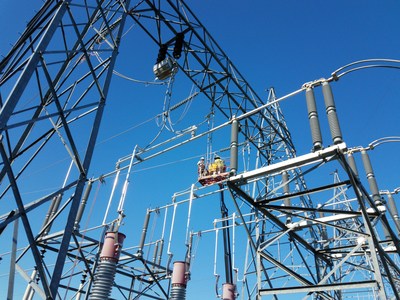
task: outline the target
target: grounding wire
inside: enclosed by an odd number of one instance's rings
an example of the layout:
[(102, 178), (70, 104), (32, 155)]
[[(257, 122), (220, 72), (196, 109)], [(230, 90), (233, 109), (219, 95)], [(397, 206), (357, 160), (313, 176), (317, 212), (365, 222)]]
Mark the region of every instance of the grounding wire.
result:
[[(173, 125), (170, 118), (170, 107), (172, 96), (172, 91), (175, 77), (173, 74), (169, 79), (165, 93), (163, 107), (163, 114), (162, 112), (161, 117), (162, 123), (156, 125), (164, 127), (168, 130), (174, 133)], [(170, 126), (167, 126), (167, 122), (168, 124)]]
[(101, 141), (96, 144), (96, 146), (107, 142), (117, 137), (127, 133), (128, 132), (146, 124), (154, 120), (158, 116), (155, 116), (142, 122), (137, 124), (133, 125), (127, 129), (120, 132)]
[[(188, 97), (182, 101), (170, 107), (168, 115), (168, 119), (170, 126), (179, 124), (186, 116), (190, 109), (191, 105), (193, 102), (192, 100), (200, 93), (194, 89), (197, 87), (193, 84), (190, 92)], [(171, 112), (176, 109), (183, 105), (185, 105), (183, 109), (183, 111), (180, 116), (176, 122), (172, 122), (171, 117)]]
[[(307, 88), (303, 87), (293, 92), (283, 96), (273, 101), (267, 103), (251, 111), (247, 112), (242, 115), (236, 117), (236, 120), (240, 121), (255, 114), (268, 107), (275, 104), (285, 100), (298, 94), (305, 90)], [(132, 127), (127, 130), (123, 131), (120, 133), (98, 143), (104, 143), (126, 132), (136, 128), (154, 119), (154, 117), (150, 119)], [(166, 152), (175, 149), (175, 145), (159, 152), (149, 156), (143, 159), (147, 160)], [(214, 127), (209, 130), (213, 132), (227, 126), (231, 123), (231, 119), (219, 125)], [(201, 138), (205, 135), (209, 134), (209, 131), (203, 133), (198, 134), (189, 140), (185, 142), (180, 143), (178, 146), (182, 145), (190, 141)], [(102, 178), (110, 176), (116, 172), (114, 171), (109, 173), (101, 176)], [(126, 168), (128, 167), (122, 167), (121, 170)], [(66, 160), (64, 159), (59, 162)]]
[[(125, 130), (122, 131), (99, 142), (95, 145), (100, 145), (109, 141), (122, 135), (127, 133), (128, 132), (146, 124), (156, 119), (162, 115), (162, 113), (159, 114), (144, 121), (140, 123), (134, 125)], [(151, 146), (161, 133), (160, 131), (153, 140), (145, 147), (144, 146), (145, 149)], [(196, 127), (203, 125), (207, 120), (203, 120), (205, 121), (200, 122)], [(176, 133), (180, 134), (184, 132), (182, 131), (176, 131)]]
[(191, 269), (195, 262), (195, 260), (197, 257), (197, 253), (199, 246), (200, 240), (202, 236), (202, 235), (201, 231), (194, 233), (192, 231), (191, 236), (192, 239), (195, 234), (197, 238), (195, 239), (194, 246), (192, 246), (191, 261), (189, 268)]
[[(89, 213), (86, 219), (84, 228), (83, 229), (84, 231), (88, 228), (90, 219), (91, 219), (98, 196), (102, 182), (100, 181), (99, 180), (95, 194), (94, 199), (92, 202)], [(73, 264), (70, 270), (71, 276), (70, 274), (65, 294), (64, 296), (64, 300), (66, 299), (74, 274), (74, 271), (77, 265), (80, 260), (78, 260), (78, 254), (77, 254), (76, 254), (74, 259)], [(77, 242), (77, 247), (78, 253), (81, 251), (81, 243), (78, 243)], [(83, 241), (85, 237), (85, 233), (82, 233), (81, 240), (81, 242)], [(90, 272), (90, 270), (87, 271)]]
[[(273, 101), (271, 101), (253, 110), (236, 117), (236, 120), (240, 121), (241, 120), (251, 116), (270, 106), (280, 102), (294, 96), (298, 94), (306, 89), (307, 88), (303, 87), (293, 92), (279, 98)], [(196, 139), (198, 139), (210, 133), (218, 130), (227, 126), (231, 123), (231, 119), (217, 126), (212, 126), (212, 127), (209, 131), (202, 133), (198, 134), (190, 139), (175, 146), (172, 146), (159, 152), (149, 156), (149, 157), (143, 159), (143, 160), (147, 160), (166, 152), (174, 149), (178, 146), (180, 146)], [(108, 176), (114, 173), (114, 171), (109, 174), (105, 175)], [(124, 167), (122, 169), (126, 168), (128, 167)], [(141, 125), (143, 124), (142, 122)]]
[[(123, 74), (115, 70), (113, 70), (113, 74), (119, 77), (132, 82), (147, 85), (145, 86), (154, 85), (164, 85), (167, 83), (163, 82), (149, 81), (136, 79)], [(93, 51), (94, 56), (95, 56), (100, 63), (103, 63), (104, 61), (101, 57), (98, 51)]]
[[(113, 74), (119, 77), (132, 82), (147, 85), (145, 86), (152, 85), (165, 85), (165, 82), (159, 82), (142, 80), (136, 79), (123, 74), (119, 72), (114, 69), (113, 72)], [(103, 63), (104, 61), (99, 54), (98, 51), (94, 51), (93, 53), (100, 63)], [(123, 37), (131, 31), (136, 24), (135, 22), (134, 24), (132, 24), (122, 36)], [(100, 37), (100, 33), (97, 31), (99, 30), (94, 29), (99, 35)], [(106, 38), (103, 38), (103, 42), (105, 39)]]
[[(153, 241), (155, 233), (157, 223), (159, 216), (160, 215), (156, 213), (154, 218), (152, 218), (153, 220), (152, 224), (150, 237), (149, 240), (149, 248), (150, 248), (153, 243)], [(150, 253), (151, 252), (150, 249), (149, 250), (147, 253), (147, 255), (146, 260), (149, 261)]]
[[(282, 101), (299, 93), (306, 88), (301, 88), (291, 93), (279, 98), (264, 105), (252, 111), (248, 112), (243, 115), (237, 117), (238, 121), (258, 112), (262, 109)], [(102, 144), (111, 140), (123, 134), (147, 123), (155, 119), (157, 116), (149, 119), (141, 123), (135, 125), (126, 130), (125, 130), (98, 143), (96, 145)], [(215, 127), (212, 124), (211, 132), (215, 131), (228, 125), (232, 121), (228, 121), (224, 123)], [(157, 154), (155, 154), (145, 159), (147, 160), (159, 154), (174, 149), (174, 147), (171, 147)], [(190, 140), (199, 138), (205, 135), (210, 133), (208, 132), (197, 135)], [(206, 118), (200, 125), (210, 121), (209, 119), (210, 113)], [(109, 176), (115, 173), (114, 171), (104, 176), (101, 177)], [(207, 156), (211, 155), (208, 151)], [(133, 172), (141, 171), (142, 170), (137, 170)], [(65, 159), (59, 161), (61, 162), (65, 160)], [(127, 168), (126, 166), (121, 169)], [(167, 163), (170, 164), (172, 163)], [(150, 167), (153, 168), (155, 167)]]
[(206, 159), (206, 163), (210, 163), (211, 162), (212, 150), (212, 138), (213, 136), (212, 129), (214, 129), (214, 115), (215, 117), (214, 111), (214, 107), (212, 106), (211, 112), (206, 116), (207, 126), (208, 124), (207, 131), (208, 129), (207, 140)]

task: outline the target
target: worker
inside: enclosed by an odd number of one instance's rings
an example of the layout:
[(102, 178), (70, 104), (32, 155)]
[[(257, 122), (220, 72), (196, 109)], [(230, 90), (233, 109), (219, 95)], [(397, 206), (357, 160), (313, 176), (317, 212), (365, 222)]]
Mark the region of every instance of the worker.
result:
[(224, 161), (217, 155), (216, 155), (214, 159), (214, 162), (217, 175), (218, 174), (225, 172), (225, 168), (226, 169)]
[(211, 163), (210, 164), (208, 170), (208, 174), (213, 175), (215, 175), (217, 172), (217, 166), (215, 162)]
[(205, 175), (205, 161), (204, 157), (201, 157), (197, 164), (198, 170), (198, 176), (201, 177)]

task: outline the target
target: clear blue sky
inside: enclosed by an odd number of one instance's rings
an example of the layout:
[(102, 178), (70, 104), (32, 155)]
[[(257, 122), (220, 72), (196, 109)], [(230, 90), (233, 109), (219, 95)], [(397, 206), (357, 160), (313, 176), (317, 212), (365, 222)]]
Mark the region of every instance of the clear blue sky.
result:
[[(400, 2), (392, 0), (384, 1), (315, 1), (261, 1), (217, 0), (191, 1), (187, 0), (188, 4), (249, 83), (262, 98), (266, 100), (268, 88), (274, 87), (278, 97), (299, 89), (303, 83), (323, 77), (327, 78), (335, 69), (354, 61), (372, 58), (385, 58), (400, 59)], [(366, 146), (372, 141), (384, 136), (400, 136), (400, 124), (398, 120), (400, 109), (400, 69), (370, 69), (349, 74), (332, 85), (345, 142), (350, 146)], [(165, 86), (142, 86), (115, 76), (112, 86), (90, 175), (95, 177), (113, 170), (115, 163), (120, 157), (130, 154), (135, 145), (144, 146), (151, 141), (159, 129), (154, 120), (138, 126), (162, 111), (165, 91)], [(128, 235), (126, 245), (133, 246), (138, 241), (146, 208), (160, 206), (169, 203), (174, 192), (188, 189), (196, 180), (196, 164), (198, 157), (206, 152), (206, 141), (202, 140), (165, 156), (138, 167), (132, 178), (126, 209), (126, 223), (122, 231)], [(153, 80), (152, 68), (158, 49), (147, 40), (139, 27), (133, 27), (122, 42), (121, 52), (116, 69), (124, 75), (141, 80)], [(0, 54), (6, 54), (10, 44), (15, 40), (40, 2), (4, 0), (0, 2)], [(399, 187), (400, 143), (392, 143), (380, 147), (370, 153), (380, 189), (391, 190)], [(311, 144), (304, 95), (283, 102), (281, 106), (298, 153), (303, 154), (311, 150)], [(202, 265), (195, 261), (191, 280), (188, 285), (188, 300), (215, 299), (212, 259), (203, 258)], [(199, 204), (193, 217), (208, 220), (200, 224), (212, 229), (212, 220), (219, 217), (218, 205), (209, 204), (205, 207)], [(191, 119), (198, 119), (200, 114), (204, 115), (208, 112), (194, 102), (187, 113), (183, 122), (175, 127), (179, 130), (191, 125)], [(192, 86), (177, 79), (174, 85), (173, 102), (178, 102), (189, 95)], [(199, 246), (204, 256), (213, 257), (213, 239), (204, 238), (203, 246)], [(230, 141), (216, 138), (216, 149), (228, 146)], [(177, 254), (173, 260), (182, 260), (184, 251), (174, 244)], [(93, 224), (102, 220), (103, 212), (94, 215)], [(7, 272), (8, 266), (0, 266), (1, 274)], [(107, 193), (113, 183), (110, 179), (107, 183)], [(106, 194), (101, 196), (103, 203), (109, 199)], [(215, 120), (217, 125), (226, 120)], [(205, 228), (192, 227), (196, 231)], [(168, 166), (156, 167), (171, 162)], [(186, 227), (185, 223), (176, 226)]]

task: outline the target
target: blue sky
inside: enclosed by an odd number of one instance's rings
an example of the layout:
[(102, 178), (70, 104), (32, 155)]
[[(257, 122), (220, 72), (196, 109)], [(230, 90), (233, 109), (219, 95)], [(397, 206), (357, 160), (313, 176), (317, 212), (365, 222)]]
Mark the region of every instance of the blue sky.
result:
[[(386, 58), (399, 59), (400, 45), (400, 3), (396, 1), (293, 1), (239, 1), (206, 0), (186, 2), (249, 83), (264, 100), (267, 96), (267, 89), (273, 86), (278, 97), (298, 89), (306, 82), (329, 76), (336, 69), (354, 61), (373, 58)], [(398, 119), (400, 108), (400, 73), (398, 69), (368, 69), (352, 73), (332, 84), (344, 140), (350, 146), (366, 146), (372, 141), (382, 137), (400, 135), (400, 126)], [(91, 170), (91, 176), (96, 177), (112, 171), (118, 159), (131, 153), (135, 145), (146, 146), (160, 129), (154, 120), (147, 121), (162, 111), (166, 86), (144, 86), (114, 77)], [(132, 246), (138, 241), (146, 208), (167, 205), (175, 192), (186, 190), (196, 181), (196, 162), (206, 151), (206, 139), (202, 140), (137, 167), (132, 176), (127, 203), (125, 231), (128, 237), (126, 244)], [(116, 68), (122, 74), (136, 79), (153, 81), (152, 68), (158, 49), (149, 42), (138, 27), (133, 27), (123, 40), (120, 56)], [(6, 54), (10, 45), (23, 29), (39, 2), (2, 0), (0, 4), (0, 54)], [(391, 190), (399, 187), (400, 143), (391, 143), (379, 147), (370, 153), (380, 189)], [(311, 150), (311, 145), (304, 94), (282, 102), (281, 106), (298, 153), (304, 154)], [(208, 260), (206, 267), (198, 265), (192, 272), (192, 280), (188, 286), (188, 299), (214, 299), (214, 282), (212, 260)], [(199, 205), (194, 216), (206, 219), (203, 223), (193, 220), (193, 230), (201, 230), (200, 225), (212, 229), (212, 220), (219, 217), (218, 204)], [(207, 113), (204, 107), (194, 102), (180, 124), (175, 126), (178, 131), (191, 124), (191, 120)], [(179, 102), (190, 94), (192, 86), (179, 78), (174, 82), (173, 101)], [(223, 134), (216, 134), (214, 150), (230, 145)], [(212, 240), (205, 237), (199, 249), (205, 251), (215, 245)], [(106, 202), (112, 182), (110, 178), (100, 201)], [(103, 213), (95, 214), (93, 224), (103, 219)], [(185, 251), (176, 249), (177, 257)], [(226, 120), (215, 120), (217, 125)], [(321, 104), (322, 100), (321, 94), (317, 95)], [(166, 138), (163, 132), (159, 140)], [(324, 136), (329, 136), (324, 128)], [(331, 142), (326, 137), (326, 145)]]

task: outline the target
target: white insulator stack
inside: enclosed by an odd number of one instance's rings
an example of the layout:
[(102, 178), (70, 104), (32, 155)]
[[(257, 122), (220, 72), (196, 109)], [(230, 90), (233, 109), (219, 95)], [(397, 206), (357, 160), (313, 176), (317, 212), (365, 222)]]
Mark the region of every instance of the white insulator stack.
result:
[(115, 275), (116, 273), (116, 268), (118, 261), (123, 242), (126, 236), (124, 234), (116, 232), (107, 232), (105, 238), (102, 250), (100, 256), (100, 262), (95, 274), (93, 287), (91, 291), (90, 300), (102, 300), (109, 299), (111, 293)]
[(172, 278), (172, 286), (169, 300), (185, 300), (186, 298), (186, 289), (188, 277), (187, 274), (187, 264), (184, 262), (178, 261), (174, 263)]

